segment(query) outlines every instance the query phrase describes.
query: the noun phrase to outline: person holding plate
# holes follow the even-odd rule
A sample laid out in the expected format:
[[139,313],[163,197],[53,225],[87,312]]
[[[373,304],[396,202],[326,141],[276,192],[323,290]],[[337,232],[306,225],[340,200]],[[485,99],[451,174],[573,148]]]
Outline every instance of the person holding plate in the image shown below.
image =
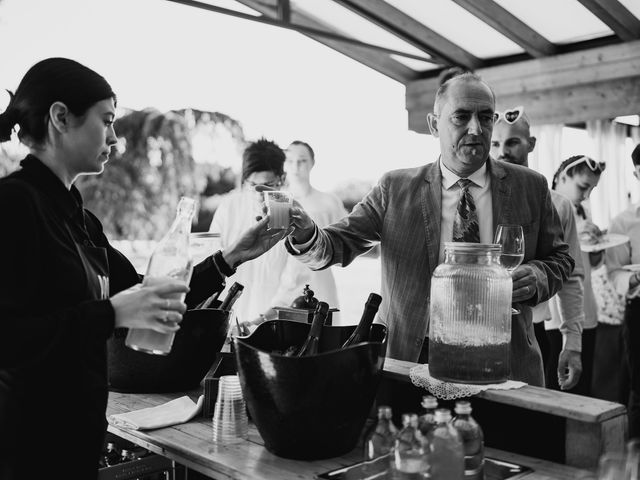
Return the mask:
[[[581,243],[594,244],[603,237],[603,233],[592,221],[588,210],[584,208],[583,203],[589,197],[591,192],[597,185],[606,165],[582,154],[568,158],[561,163],[554,175],[552,183],[552,189],[569,199],[572,204],[578,232]],[[581,252],[584,275],[583,287],[584,293],[584,320],[582,336],[582,375],[576,393],[584,395],[591,395],[591,386],[593,373],[596,338],[596,328],[598,324],[598,308],[591,281],[591,269],[602,265],[604,259],[603,250],[590,253]]]

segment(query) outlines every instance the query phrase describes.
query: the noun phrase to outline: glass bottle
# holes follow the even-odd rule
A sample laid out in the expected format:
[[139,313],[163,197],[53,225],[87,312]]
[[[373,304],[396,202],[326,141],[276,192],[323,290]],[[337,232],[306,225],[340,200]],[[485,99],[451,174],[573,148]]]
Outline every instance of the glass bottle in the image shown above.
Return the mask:
[[506,381],[510,372],[509,358],[511,334],[511,306],[512,280],[508,272],[500,263],[500,245],[456,242],[446,242],[445,247],[445,261],[436,268],[432,276],[430,296],[429,347],[429,373],[434,377],[444,381],[463,383],[495,383]]
[[120,463],[124,463],[132,461],[137,459],[133,451],[131,451],[127,449],[122,449],[120,459]]
[[106,451],[103,457],[103,462],[107,468],[109,467],[120,463],[120,454],[117,449],[116,445],[112,442],[108,442],[106,446]]
[[455,411],[456,415],[452,421],[452,425],[456,428],[460,435],[462,440],[464,453],[464,466],[465,464],[464,476],[465,480],[484,480],[484,451],[483,432],[480,426],[471,415],[472,410],[470,402],[466,401],[457,401],[455,405]]
[[425,409],[424,413],[419,417],[419,429],[421,433],[426,438],[430,430],[432,430],[435,425],[435,411],[438,407],[438,402],[436,397],[430,395],[426,395],[422,397],[421,406]]
[[418,418],[417,414],[402,414],[402,423],[403,427],[398,434],[395,441],[390,460],[391,479],[396,480],[416,480],[424,478],[428,478],[429,466],[429,447],[427,439],[422,436],[418,428]]
[[222,302],[220,306],[220,310],[229,311],[233,306],[243,292],[244,286],[238,282],[234,282],[234,284],[230,288],[225,298]]
[[361,318],[356,328],[347,340],[343,343],[342,348],[345,348],[358,343],[367,342],[369,338],[371,327],[380,304],[382,300],[381,296],[375,293],[370,293],[365,305]]
[[306,339],[296,356],[300,357],[314,355],[318,352],[318,348],[323,326],[327,316],[329,307],[327,303],[320,301],[316,309],[312,323],[310,327],[308,335]]
[[431,450],[431,479],[464,480],[464,457],[462,441],[458,432],[455,427],[451,424],[451,412],[447,409],[436,409],[435,414],[435,418],[436,424],[429,434],[428,438]]
[[394,445],[398,430],[392,420],[392,409],[388,406],[378,406],[378,420],[374,430],[369,434],[365,440],[365,460],[371,460],[389,453]]
[[[193,264],[189,248],[189,241],[191,225],[195,209],[195,200],[185,197],[181,197],[177,209],[177,215],[168,233],[160,240],[149,261],[146,274],[142,285],[146,286],[164,282],[169,278],[182,280],[188,284],[190,280],[193,268]],[[131,328],[128,332],[125,343],[129,348],[151,354],[166,355],[170,353],[175,334],[174,332],[164,333],[149,329]],[[179,294],[176,298],[184,300],[184,294]]]

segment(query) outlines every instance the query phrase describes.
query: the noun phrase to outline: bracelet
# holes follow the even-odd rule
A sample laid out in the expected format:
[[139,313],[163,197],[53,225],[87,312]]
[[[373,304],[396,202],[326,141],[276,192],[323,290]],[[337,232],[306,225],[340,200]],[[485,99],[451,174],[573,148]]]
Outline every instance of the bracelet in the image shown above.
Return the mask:
[[213,260],[221,273],[227,277],[234,275],[236,273],[236,269],[228,265],[223,256],[221,250],[219,250],[213,254]]

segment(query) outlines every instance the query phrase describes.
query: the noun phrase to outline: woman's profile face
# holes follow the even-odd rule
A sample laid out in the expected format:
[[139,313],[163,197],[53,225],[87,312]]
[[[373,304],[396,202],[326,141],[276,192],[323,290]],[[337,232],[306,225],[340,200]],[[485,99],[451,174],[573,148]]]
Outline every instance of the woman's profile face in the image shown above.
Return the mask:
[[290,145],[286,151],[285,170],[287,173],[290,180],[292,179],[304,181],[308,181],[310,176],[310,172],[313,167],[314,162],[308,149],[303,145],[299,145]]
[[113,126],[116,112],[114,99],[110,98],[98,102],[88,109],[83,116],[78,117],[69,113],[69,128],[63,139],[70,171],[76,174],[92,174],[101,173],[104,168],[104,164],[108,161],[111,149],[118,141]]
[[570,176],[565,173],[561,174],[555,190],[565,196],[576,205],[589,198],[591,192],[598,184],[600,176],[589,170],[587,171],[577,172]]

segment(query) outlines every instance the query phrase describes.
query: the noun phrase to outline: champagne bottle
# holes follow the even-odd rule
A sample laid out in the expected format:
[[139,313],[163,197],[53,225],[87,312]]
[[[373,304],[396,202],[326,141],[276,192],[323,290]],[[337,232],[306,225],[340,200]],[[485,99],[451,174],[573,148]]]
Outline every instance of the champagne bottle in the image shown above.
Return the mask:
[[382,300],[381,296],[375,293],[370,293],[370,294],[364,308],[359,324],[348,339],[343,343],[342,348],[345,348],[358,343],[365,342],[369,340],[370,329],[380,304]]
[[243,292],[244,286],[236,281],[230,288],[225,298],[222,302],[220,306],[220,310],[229,311],[233,305]]
[[329,308],[328,303],[320,301],[316,309],[312,323],[310,327],[309,333],[304,343],[296,355],[299,357],[317,354],[320,337],[322,332],[322,328],[326,319]]

